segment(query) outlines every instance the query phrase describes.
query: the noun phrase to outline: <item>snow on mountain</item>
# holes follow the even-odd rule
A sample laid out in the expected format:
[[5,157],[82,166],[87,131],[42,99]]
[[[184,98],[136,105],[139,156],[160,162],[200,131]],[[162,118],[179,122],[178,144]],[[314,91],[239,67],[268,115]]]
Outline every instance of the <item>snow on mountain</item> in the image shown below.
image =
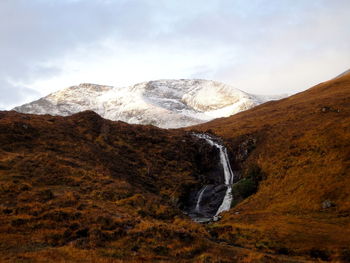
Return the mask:
[[246,110],[270,99],[270,98],[252,95],[239,90],[219,82],[204,80],[160,80],[141,83],[127,87],[115,87],[91,84],[82,84],[64,89],[51,94],[36,101],[14,108],[17,112],[37,114],[46,114],[67,116],[85,110],[92,110],[107,119],[118,120],[135,124],[151,124],[163,128],[175,128],[184,127],[201,123],[220,117],[226,117],[244,110]]

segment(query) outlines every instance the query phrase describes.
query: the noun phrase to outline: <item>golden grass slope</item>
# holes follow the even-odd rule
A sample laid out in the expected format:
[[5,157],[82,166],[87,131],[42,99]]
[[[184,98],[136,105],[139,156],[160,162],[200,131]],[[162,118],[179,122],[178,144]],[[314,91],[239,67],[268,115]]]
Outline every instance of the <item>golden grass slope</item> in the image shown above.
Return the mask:
[[267,178],[260,183],[258,192],[224,215],[224,219],[215,225],[219,228],[225,227],[233,231],[223,231],[219,237],[233,244],[248,247],[255,247],[261,250],[291,254],[308,254],[315,258],[327,260],[338,258],[345,261],[350,259],[350,96],[350,73],[339,78],[322,83],[308,90],[285,99],[266,103],[255,108],[224,119],[218,119],[194,128],[205,131],[209,129],[225,139],[232,149],[237,148],[241,138],[249,136],[257,139],[256,147],[242,166],[248,167],[252,162],[260,167]]
[[[242,113],[190,128],[203,131],[210,130],[223,138],[235,168],[241,168],[244,176],[250,167],[259,166],[265,176],[257,192],[224,214],[220,221],[205,225],[194,223],[177,208],[181,195],[200,180],[199,146],[185,130],[164,130],[149,126],[133,125],[105,120],[92,112],[84,112],[68,117],[37,116],[10,112],[0,112],[0,262],[297,262],[320,261],[350,262],[350,144],[350,73],[339,78],[326,82],[286,99],[267,103]],[[246,156],[244,144],[248,140],[255,142],[246,158],[239,158],[232,153]]]

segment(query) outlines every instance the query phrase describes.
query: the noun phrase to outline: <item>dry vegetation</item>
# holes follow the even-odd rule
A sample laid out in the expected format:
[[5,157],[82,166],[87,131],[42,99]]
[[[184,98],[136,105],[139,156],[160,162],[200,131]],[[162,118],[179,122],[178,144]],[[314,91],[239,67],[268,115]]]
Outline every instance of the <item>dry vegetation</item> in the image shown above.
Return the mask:
[[232,152],[237,152],[240,145],[248,138],[254,138],[256,142],[248,158],[241,165],[244,172],[252,165],[258,165],[265,176],[256,193],[225,214],[223,220],[211,226],[215,229],[231,229],[227,231],[218,231],[218,237],[235,245],[253,248],[266,252],[308,256],[316,260],[329,260],[350,262],[350,73],[343,77],[320,84],[306,91],[282,100],[265,104],[225,119],[219,119],[195,128],[204,131],[209,129],[216,134],[224,138]]
[[284,262],[327,261],[350,262],[350,146],[350,74],[337,79],[321,84],[307,91],[277,102],[270,102],[253,109],[228,118],[216,120],[190,129],[214,132],[223,138],[228,147],[234,168],[241,170],[242,176],[248,176],[252,167],[258,167],[263,175],[256,193],[241,202],[230,211],[225,213],[220,221],[205,225],[194,223],[177,208],[182,195],[192,186],[199,183],[202,159],[198,154],[198,146],[186,130],[163,130],[150,126],[132,125],[104,120],[92,112],[85,112],[69,117],[61,117],[26,115],[13,112],[0,112],[0,262],[230,262]]
[[27,115],[14,112],[0,112],[0,262],[144,262],[165,261],[184,262],[209,258],[224,260],[228,262],[236,256],[230,247],[226,248],[214,243],[204,226],[194,223],[177,208],[179,200],[189,187],[197,184],[201,168],[198,146],[191,135],[183,131],[168,131],[149,126],[133,125],[105,120],[92,112],[85,112],[69,117],[60,117]]

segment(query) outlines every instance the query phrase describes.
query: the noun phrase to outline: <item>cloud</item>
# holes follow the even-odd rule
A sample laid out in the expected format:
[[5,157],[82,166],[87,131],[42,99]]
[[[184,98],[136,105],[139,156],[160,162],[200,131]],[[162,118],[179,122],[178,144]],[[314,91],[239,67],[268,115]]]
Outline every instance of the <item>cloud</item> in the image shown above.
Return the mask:
[[[348,15],[350,4],[344,1],[335,1],[332,9],[329,5],[324,5],[314,6],[310,9],[304,9],[303,12],[297,12],[298,16],[291,20],[289,16],[279,19],[277,26],[271,27],[264,26],[263,28],[269,28],[269,32],[261,39],[245,45],[240,51],[245,60],[240,62],[235,65],[225,65],[220,69],[217,77],[228,82],[233,80],[239,87],[250,92],[275,93],[279,91],[284,92],[292,93],[300,91],[333,77],[350,67],[349,63],[350,59],[350,49],[348,44],[350,41],[350,19]],[[283,24],[283,19],[289,22]]]
[[35,90],[14,84],[9,81],[4,80],[0,80],[1,94],[0,106],[0,110],[4,110],[8,108],[12,108],[16,106],[24,100],[29,99],[33,99],[39,95],[39,93]]
[[126,85],[141,81],[163,78],[204,78],[224,81],[244,90],[255,93],[275,93],[296,92],[307,88],[311,85],[336,75],[349,67],[350,55],[348,44],[350,40],[350,20],[348,13],[350,2],[345,0],[320,1],[284,0],[279,1],[257,0],[250,1],[238,0],[217,0],[204,2],[197,0],[181,0],[175,1],[155,0],[1,0],[0,8],[0,108],[9,108],[67,86],[85,82],[118,85]]
[[[84,49],[88,52],[106,38],[114,38],[120,35],[130,39],[134,36],[142,37],[142,30],[135,23],[141,19],[143,27],[149,26],[150,20],[147,13],[148,5],[142,2],[139,4],[135,1],[56,1],[52,0],[46,1],[34,0],[30,1],[22,0],[1,0],[0,5],[0,57],[1,105],[9,105],[23,101],[30,89],[24,87],[31,83],[43,79],[48,79],[54,74],[58,75],[65,73],[61,63],[65,58],[73,55],[80,49]],[[24,95],[23,90],[28,91]]]

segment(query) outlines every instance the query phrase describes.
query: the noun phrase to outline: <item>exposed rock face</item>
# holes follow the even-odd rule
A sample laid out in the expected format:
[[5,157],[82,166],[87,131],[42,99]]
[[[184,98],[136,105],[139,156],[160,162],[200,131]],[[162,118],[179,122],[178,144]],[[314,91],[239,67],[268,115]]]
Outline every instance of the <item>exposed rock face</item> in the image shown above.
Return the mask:
[[[205,188],[192,192],[188,198],[186,210],[192,218],[196,221],[208,221],[212,219],[215,215],[218,209],[222,203],[224,198],[227,188],[223,183],[218,185],[208,185],[204,186]],[[200,195],[200,201],[198,204],[199,197]]]
[[150,124],[164,128],[175,128],[188,126],[206,122],[215,118],[226,117],[239,112],[253,107],[272,98],[255,96],[218,82],[205,80],[182,80],[162,80],[146,82],[127,87],[115,87],[90,84],[81,84],[78,86],[73,86],[51,94],[36,101],[14,108],[14,110],[24,113],[57,115],[66,116],[86,110],[92,110],[107,119],[114,120],[120,120],[128,123],[137,124]]
[[335,206],[335,205],[332,201],[328,200],[324,200],[326,201],[322,202],[322,207],[323,209],[327,209]]

